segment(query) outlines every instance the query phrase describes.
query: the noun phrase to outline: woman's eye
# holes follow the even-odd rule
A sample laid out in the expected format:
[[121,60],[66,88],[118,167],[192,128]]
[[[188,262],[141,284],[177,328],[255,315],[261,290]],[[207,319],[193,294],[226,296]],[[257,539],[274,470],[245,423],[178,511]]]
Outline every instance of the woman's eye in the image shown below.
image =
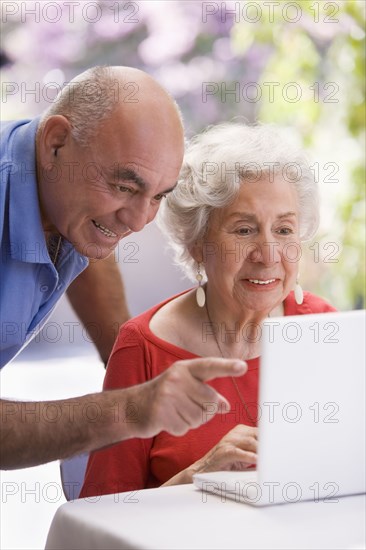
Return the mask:
[[287,227],[283,227],[278,230],[279,233],[283,235],[288,235],[293,233],[293,230],[292,229]]
[[249,235],[251,232],[251,228],[247,227],[243,227],[245,228],[239,228],[236,232],[240,235]]

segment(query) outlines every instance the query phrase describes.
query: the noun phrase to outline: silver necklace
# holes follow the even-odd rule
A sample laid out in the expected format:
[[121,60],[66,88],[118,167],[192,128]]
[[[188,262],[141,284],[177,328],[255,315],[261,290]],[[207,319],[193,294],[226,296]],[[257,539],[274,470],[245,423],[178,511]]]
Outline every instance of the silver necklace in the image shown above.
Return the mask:
[[60,234],[57,239],[57,237],[54,237],[52,235],[48,243],[48,248],[50,257],[53,264],[55,266],[59,256],[62,241],[62,237]]
[[[247,405],[240,391],[236,381],[234,377],[230,377],[232,382],[234,386],[248,418],[254,427],[258,424],[257,423],[250,413]],[[207,301],[207,297],[206,296],[205,306],[207,317],[211,326],[213,336],[217,347],[219,351],[222,358],[226,358],[223,353],[217,337],[214,325],[212,321],[209,313]]]

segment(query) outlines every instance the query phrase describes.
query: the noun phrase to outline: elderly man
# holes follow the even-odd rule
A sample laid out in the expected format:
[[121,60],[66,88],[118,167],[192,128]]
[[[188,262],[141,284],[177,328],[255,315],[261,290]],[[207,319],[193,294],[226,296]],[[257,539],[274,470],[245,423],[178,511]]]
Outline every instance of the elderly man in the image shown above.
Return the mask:
[[[154,218],[164,196],[174,188],[183,157],[183,128],[177,107],[165,90],[147,74],[130,67],[91,68],[67,85],[50,109],[39,119],[7,125],[2,136],[2,172],[0,221],[1,235],[1,365],[7,364],[41,328],[57,302],[75,278],[70,298],[84,320],[97,320],[107,333],[99,350],[102,357],[107,358],[110,348],[109,312],[117,311],[116,318],[126,314],[118,311],[118,304],[123,304],[118,270],[111,255],[119,240],[135,231],[139,231]],[[219,412],[225,412],[230,408],[225,399],[203,382],[219,376],[242,375],[246,365],[240,361],[206,358],[178,362],[160,376],[145,384],[61,401],[32,403],[1,400],[1,467],[7,469],[31,466],[97,449],[131,437],[150,437],[164,430],[177,436],[205,422],[205,404],[210,403]],[[50,423],[44,413],[51,406],[55,411],[55,422]],[[96,413],[91,420],[85,412],[91,405]],[[88,258],[96,261],[93,271],[87,270]]]

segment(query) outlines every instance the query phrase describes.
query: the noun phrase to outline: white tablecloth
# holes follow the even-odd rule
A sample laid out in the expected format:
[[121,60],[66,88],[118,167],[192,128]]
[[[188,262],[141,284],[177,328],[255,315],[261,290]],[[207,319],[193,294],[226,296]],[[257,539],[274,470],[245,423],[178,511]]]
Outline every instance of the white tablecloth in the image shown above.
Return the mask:
[[365,547],[365,495],[340,498],[338,502],[302,502],[259,508],[228,500],[224,501],[218,496],[202,493],[192,485],[177,486],[104,496],[97,499],[87,499],[66,503],[59,508],[51,526],[46,546],[46,550],[82,549],[86,550],[101,549],[259,549],[356,549]]

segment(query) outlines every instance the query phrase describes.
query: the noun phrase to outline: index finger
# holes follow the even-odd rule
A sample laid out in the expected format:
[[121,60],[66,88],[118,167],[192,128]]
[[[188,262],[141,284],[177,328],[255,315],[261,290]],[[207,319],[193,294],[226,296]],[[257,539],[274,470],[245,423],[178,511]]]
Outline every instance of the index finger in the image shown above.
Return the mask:
[[240,376],[246,373],[247,369],[247,365],[246,362],[236,359],[214,358],[209,357],[203,358],[189,360],[189,365],[187,365],[190,372],[195,378],[201,381],[208,381],[217,378],[231,376]]

